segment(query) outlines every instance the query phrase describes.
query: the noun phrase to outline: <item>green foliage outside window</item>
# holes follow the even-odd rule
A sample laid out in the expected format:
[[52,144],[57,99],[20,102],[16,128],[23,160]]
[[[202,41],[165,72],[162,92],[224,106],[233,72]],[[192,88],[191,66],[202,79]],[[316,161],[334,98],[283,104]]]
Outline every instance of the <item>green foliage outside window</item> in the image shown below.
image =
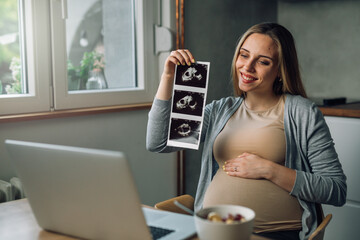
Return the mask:
[[20,75],[17,75],[14,79],[13,69],[16,69],[17,74],[20,74],[19,68],[21,68],[20,63],[19,35],[18,20],[18,0],[1,0],[0,3],[0,84],[0,94],[15,93],[22,93]]
[[86,83],[89,77],[91,71],[95,69],[102,71],[104,70],[104,55],[101,53],[94,51],[90,52],[85,52],[79,66],[75,67],[69,59],[68,62],[68,70],[69,86],[69,90],[79,90],[86,89]]

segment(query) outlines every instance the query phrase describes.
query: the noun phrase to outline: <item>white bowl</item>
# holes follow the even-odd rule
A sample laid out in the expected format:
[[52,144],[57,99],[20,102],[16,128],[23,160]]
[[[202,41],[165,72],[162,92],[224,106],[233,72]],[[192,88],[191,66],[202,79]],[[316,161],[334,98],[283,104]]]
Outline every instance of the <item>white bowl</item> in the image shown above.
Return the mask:
[[[195,213],[195,224],[198,236],[202,240],[242,240],[249,240],[252,233],[253,228],[253,224],[255,216],[255,212],[249,208],[237,205],[217,205],[210,207],[205,208]],[[213,222],[206,219],[207,215],[211,212],[215,212],[219,214],[222,218],[228,217],[228,214],[236,215],[237,214],[241,214],[245,218],[245,222],[239,222],[228,224],[221,222]]]

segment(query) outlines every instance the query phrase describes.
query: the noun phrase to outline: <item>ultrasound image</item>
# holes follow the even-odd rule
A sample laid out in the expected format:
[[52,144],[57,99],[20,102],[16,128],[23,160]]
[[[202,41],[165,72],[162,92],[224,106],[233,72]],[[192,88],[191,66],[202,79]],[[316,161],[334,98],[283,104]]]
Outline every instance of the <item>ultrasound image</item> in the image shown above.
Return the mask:
[[171,120],[170,133],[170,135],[169,139],[171,140],[175,140],[181,142],[195,144],[197,144],[199,140],[200,132],[200,126],[201,122],[199,121],[181,119],[173,118]]
[[176,75],[175,84],[180,85],[195,87],[205,88],[206,87],[208,66],[204,64],[200,64],[194,63],[196,64],[191,64],[191,66],[182,66],[184,65],[177,66],[177,70]]
[[204,93],[200,93],[187,91],[174,90],[173,112],[181,114],[186,114],[190,115],[201,116],[202,114],[203,105],[204,101]]

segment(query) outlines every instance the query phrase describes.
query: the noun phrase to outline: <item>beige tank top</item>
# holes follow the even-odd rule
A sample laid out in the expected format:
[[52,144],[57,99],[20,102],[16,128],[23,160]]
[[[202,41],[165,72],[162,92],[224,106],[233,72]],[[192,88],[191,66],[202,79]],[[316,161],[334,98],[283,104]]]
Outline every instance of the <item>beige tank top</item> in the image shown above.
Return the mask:
[[282,165],[284,165],[285,159],[286,148],[283,119],[284,115],[285,96],[282,96],[276,105],[265,111],[260,112],[249,110],[243,102],[239,108],[229,120],[222,131],[217,137],[214,144],[213,151],[214,156],[220,167],[209,186],[205,194],[203,206],[205,207],[218,204],[232,204],[245,206],[254,210],[256,214],[254,225],[254,232],[257,233],[270,231],[293,230],[297,230],[301,229],[301,223],[302,209],[297,199],[291,195],[286,191],[268,180],[262,179],[255,180],[229,176],[222,170],[224,162],[245,152],[249,152]]

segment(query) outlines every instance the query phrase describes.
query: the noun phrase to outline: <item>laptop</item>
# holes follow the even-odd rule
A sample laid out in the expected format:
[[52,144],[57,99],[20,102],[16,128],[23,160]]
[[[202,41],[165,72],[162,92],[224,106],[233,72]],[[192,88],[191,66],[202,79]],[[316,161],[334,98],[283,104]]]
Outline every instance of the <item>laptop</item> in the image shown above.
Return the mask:
[[[11,140],[6,140],[5,144],[15,167],[16,172],[22,183],[27,197],[39,226],[46,230],[85,239],[122,239],[126,240],[135,239],[159,239],[164,240],[189,238],[196,233],[193,216],[178,214],[149,208],[142,206],[139,197],[129,165],[123,153],[114,151],[92,149],[30,142]],[[162,236],[152,235],[152,230],[159,231]]]

